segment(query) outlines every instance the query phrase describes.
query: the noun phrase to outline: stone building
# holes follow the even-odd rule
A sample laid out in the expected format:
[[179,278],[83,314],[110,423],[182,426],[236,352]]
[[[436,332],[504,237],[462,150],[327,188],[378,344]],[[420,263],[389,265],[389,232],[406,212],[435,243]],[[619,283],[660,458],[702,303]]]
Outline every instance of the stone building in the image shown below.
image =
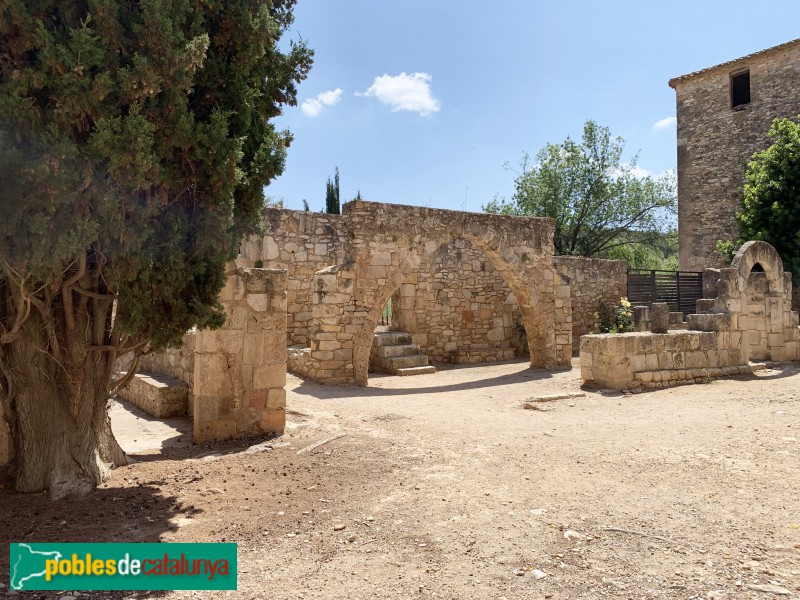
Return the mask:
[[721,258],[716,249],[716,240],[737,240],[737,231],[734,214],[739,205],[739,193],[744,181],[744,168],[754,152],[769,146],[768,130],[775,118],[797,117],[800,112],[800,38],[750,55],[671,79],[668,84],[676,91],[677,115],[677,146],[680,266],[682,270],[701,271],[707,267],[721,267]]

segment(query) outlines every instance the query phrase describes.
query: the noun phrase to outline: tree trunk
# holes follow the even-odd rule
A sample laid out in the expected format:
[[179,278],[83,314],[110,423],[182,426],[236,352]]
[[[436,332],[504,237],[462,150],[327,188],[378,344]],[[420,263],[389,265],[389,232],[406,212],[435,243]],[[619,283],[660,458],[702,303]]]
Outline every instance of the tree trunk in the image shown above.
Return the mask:
[[86,335],[92,328],[88,310],[68,334],[64,328],[57,327],[61,353],[52,352],[53,338],[47,334],[53,323],[46,323],[38,312],[33,310],[22,327],[18,339],[6,347],[5,363],[7,370],[7,407],[13,443],[12,473],[15,477],[17,491],[24,492],[49,490],[53,499],[84,495],[108,477],[111,462],[124,464],[124,455],[111,434],[107,408],[111,369],[109,363],[115,356],[114,352],[91,350]]

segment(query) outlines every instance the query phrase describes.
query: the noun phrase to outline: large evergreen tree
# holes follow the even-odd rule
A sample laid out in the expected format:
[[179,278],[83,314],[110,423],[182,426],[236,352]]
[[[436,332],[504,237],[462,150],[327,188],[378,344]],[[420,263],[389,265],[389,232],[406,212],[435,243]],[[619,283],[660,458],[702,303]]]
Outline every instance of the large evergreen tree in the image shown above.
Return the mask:
[[0,6],[0,395],[14,443],[12,469],[18,491],[50,490],[54,497],[86,492],[105,478],[107,464],[120,456],[107,422],[107,399],[122,382],[114,379],[114,361],[127,352],[137,353],[176,342],[190,326],[215,327],[225,321],[217,296],[224,282],[224,265],[235,253],[242,236],[258,229],[265,185],[282,171],[290,135],[269,123],[286,104],[296,104],[296,84],[307,75],[313,53],[302,42],[279,45],[280,38],[292,22],[295,0],[5,0]]

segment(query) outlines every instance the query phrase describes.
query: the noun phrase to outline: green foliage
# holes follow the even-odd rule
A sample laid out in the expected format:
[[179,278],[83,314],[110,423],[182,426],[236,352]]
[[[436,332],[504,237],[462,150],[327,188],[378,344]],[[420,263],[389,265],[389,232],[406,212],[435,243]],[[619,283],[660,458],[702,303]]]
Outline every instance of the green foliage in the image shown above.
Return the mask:
[[741,242],[735,243],[730,240],[716,240],[716,250],[723,258],[726,265],[729,265],[732,261],[738,249],[742,244]]
[[617,246],[628,244],[651,246],[673,221],[677,203],[674,176],[666,175],[659,178],[639,177],[636,173],[636,157],[628,163],[621,161],[625,142],[620,138],[612,138],[608,129],[588,120],[584,126],[582,142],[576,142],[568,138],[562,144],[549,144],[539,152],[533,162],[525,155],[515,183],[516,190],[511,203],[496,198],[483,208],[489,212],[554,218],[555,222],[554,244],[557,255],[599,256]]
[[[600,254],[602,258],[618,260],[626,260],[630,269],[679,270],[678,251],[678,240],[677,231],[673,230],[666,233],[657,232],[652,237],[651,245],[633,242],[615,246]],[[620,241],[624,240],[626,236],[620,236]]]
[[339,169],[336,166],[334,180],[332,181],[328,178],[326,186],[326,205],[325,212],[331,214],[341,214],[340,197]]
[[84,259],[99,291],[117,297],[115,331],[159,345],[177,341],[190,326],[219,326],[225,317],[216,298],[224,282],[223,264],[235,255],[242,236],[259,230],[264,186],[282,172],[290,134],[276,129],[270,120],[281,114],[282,106],[296,104],[296,84],[307,76],[313,54],[302,42],[278,43],[292,22],[295,0],[143,0],[137,1],[7,0],[0,5],[0,223],[0,278],[20,275],[33,296],[47,302]]
[[623,333],[633,331],[633,314],[630,303],[626,297],[622,297],[618,306],[610,306],[604,302],[600,302],[599,319],[599,331],[602,333]]
[[310,211],[310,207],[307,199],[303,199],[302,201],[303,205],[303,210],[307,212]]
[[793,273],[795,283],[800,282],[800,121],[789,119],[774,120],[769,134],[773,141],[770,147],[754,154],[753,160],[747,165],[745,183],[742,194],[742,209],[735,215],[742,240],[763,240],[774,246],[784,262],[785,268]]

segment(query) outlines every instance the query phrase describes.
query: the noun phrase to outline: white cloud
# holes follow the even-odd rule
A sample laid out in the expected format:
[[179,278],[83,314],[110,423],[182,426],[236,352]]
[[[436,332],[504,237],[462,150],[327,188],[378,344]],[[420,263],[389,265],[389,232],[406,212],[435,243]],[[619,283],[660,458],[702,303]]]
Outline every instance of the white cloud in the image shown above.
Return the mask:
[[332,106],[338,103],[341,99],[343,91],[341,88],[336,89],[323,92],[319,94],[314,98],[308,99],[301,104],[301,109],[306,116],[311,117],[319,116],[326,106]]
[[666,129],[675,125],[676,123],[676,117],[667,117],[656,122],[653,126],[653,130],[659,131],[660,130]]
[[430,83],[432,79],[431,74],[418,72],[410,74],[404,72],[396,76],[384,75],[375,77],[373,83],[365,92],[356,94],[362,96],[374,96],[381,102],[391,108],[393,112],[398,111],[416,112],[422,116],[427,116],[440,110],[440,102],[431,94]]

